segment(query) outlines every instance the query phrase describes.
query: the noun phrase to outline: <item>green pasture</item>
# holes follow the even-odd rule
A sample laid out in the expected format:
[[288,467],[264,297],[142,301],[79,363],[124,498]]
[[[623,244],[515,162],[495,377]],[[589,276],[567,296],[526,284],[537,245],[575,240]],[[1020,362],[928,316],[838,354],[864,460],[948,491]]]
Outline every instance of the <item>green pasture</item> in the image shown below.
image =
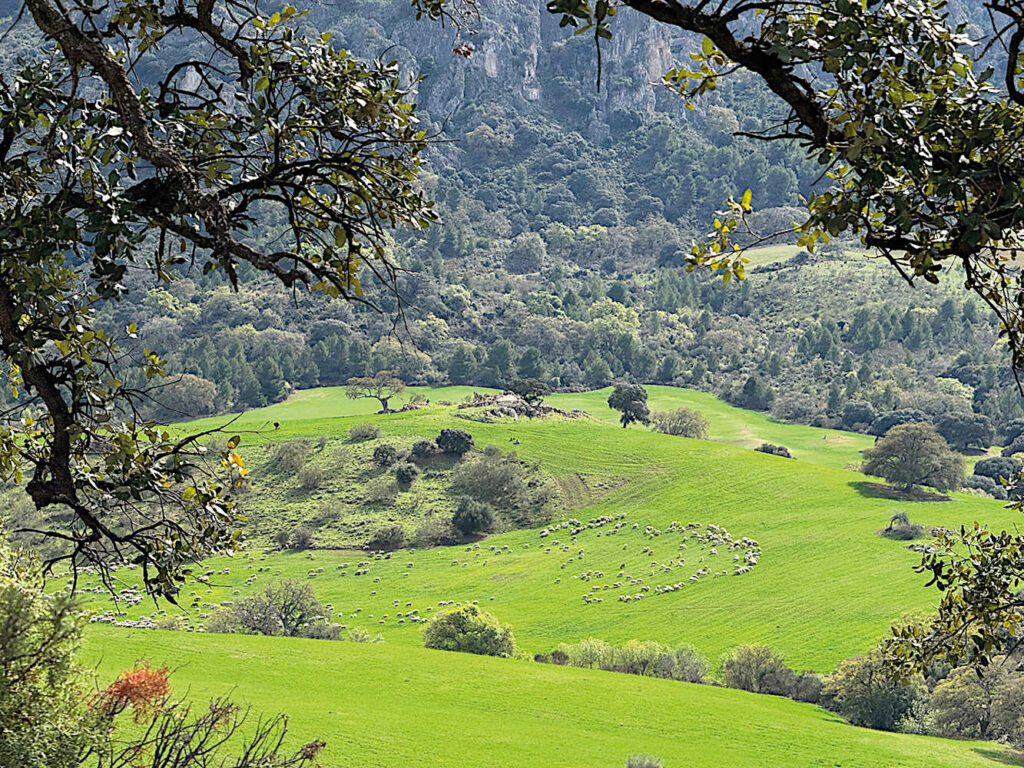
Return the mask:
[[[307,406],[302,397],[239,420],[237,430],[273,418],[280,428],[243,437],[243,443],[306,435],[326,437],[325,452],[342,445],[350,425],[371,418],[387,436],[434,436],[443,427],[460,426],[472,432],[478,445],[512,447],[556,478],[576,505],[565,517],[625,516],[626,525],[614,536],[603,529],[583,531],[574,543],[566,530],[541,538],[539,529],[495,535],[475,545],[397,552],[388,559],[374,559],[365,552],[263,553],[257,550],[209,562],[210,585],[189,585],[181,600],[196,626],[213,604],[237,598],[282,577],[309,580],[340,623],[382,632],[388,644],[418,646],[420,622],[449,603],[475,601],[514,626],[519,643],[529,652],[549,651],[559,643],[594,636],[618,643],[632,638],[691,643],[713,660],[740,642],[767,643],[783,652],[793,667],[830,671],[840,659],[867,651],[903,613],[929,611],[938,596],[912,568],[920,557],[902,544],[877,535],[895,511],[905,510],[916,523],[951,526],[981,520],[997,526],[1011,525],[1016,517],[994,501],[959,494],[947,502],[908,502],[877,498],[859,474],[839,468],[867,438],[777,423],[758,414],[748,414],[749,429],[738,420],[743,412],[697,394],[652,387],[651,399],[658,408],[684,403],[703,404],[718,435],[737,443],[763,439],[791,446],[798,460],[789,460],[730,445],[655,434],[640,428],[621,429],[596,407],[604,393],[561,398],[563,406],[587,406],[601,418],[524,420],[487,424],[456,418],[451,408],[437,407],[386,416],[332,415],[353,401],[325,396],[318,407]],[[733,552],[693,552],[685,564],[667,569],[680,553],[680,534],[644,535],[647,525],[663,531],[673,522],[723,525],[734,538],[755,538],[763,553],[749,572],[733,576]],[[686,583],[676,591],[624,602],[618,597],[680,581]],[[146,602],[126,609],[129,618],[154,611]],[[705,567],[712,573],[693,582],[690,577]],[[105,608],[105,597],[93,595],[97,608]],[[287,418],[290,408],[305,418]]]
[[371,645],[278,638],[101,629],[90,630],[84,656],[98,662],[101,679],[110,679],[140,659],[173,667],[173,689],[198,700],[228,694],[262,714],[288,712],[293,745],[321,738],[328,743],[322,757],[327,768],[622,768],[629,753],[648,753],[663,758],[666,768],[976,768],[1014,764],[1008,752],[995,745],[878,732],[849,726],[825,710],[785,699],[720,688],[590,670],[556,667],[527,661],[496,659],[388,644]]

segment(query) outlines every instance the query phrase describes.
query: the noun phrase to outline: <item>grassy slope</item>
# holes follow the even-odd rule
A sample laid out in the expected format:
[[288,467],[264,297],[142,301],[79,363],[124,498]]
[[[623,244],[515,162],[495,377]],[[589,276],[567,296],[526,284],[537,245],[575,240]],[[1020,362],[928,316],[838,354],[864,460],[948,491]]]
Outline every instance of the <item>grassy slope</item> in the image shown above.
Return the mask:
[[483,768],[585,768],[623,765],[629,753],[655,753],[671,768],[800,768],[823,765],[848,768],[966,768],[1006,764],[1006,753],[992,745],[883,733],[850,727],[822,710],[775,697],[616,674],[391,646],[239,636],[191,635],[97,629],[90,633],[86,655],[102,658],[100,673],[108,679],[141,657],[177,668],[172,680],[198,698],[228,693],[264,712],[289,711],[296,743],[322,737],[329,744],[323,758],[328,766]]
[[[707,393],[668,386],[648,386],[649,406],[654,410],[667,410],[687,406],[701,411],[710,422],[709,439],[750,448],[765,442],[787,445],[798,459],[835,467],[843,467],[860,462],[860,451],[874,443],[872,437],[859,434],[797,425],[780,422],[765,414],[732,406]],[[338,436],[354,422],[334,423],[327,420],[357,415],[368,416],[375,414],[380,405],[374,399],[349,400],[342,386],[298,391],[285,402],[240,415],[229,429],[260,430],[261,434],[246,438],[246,442],[276,441],[284,437],[327,434]],[[611,388],[576,394],[554,394],[545,399],[548,404],[564,409],[582,409],[606,424],[617,424],[618,413],[607,407],[607,399]],[[440,401],[458,402],[473,392],[494,392],[485,388],[455,386],[434,388],[412,387],[408,392],[422,394],[433,403]],[[207,428],[225,423],[230,417],[216,417],[195,422],[189,428]],[[409,400],[409,394],[404,394],[391,403],[395,407]],[[280,430],[273,430],[275,420],[283,425]]]
[[[876,534],[896,509],[906,509],[915,522],[953,525],[978,519],[1005,526],[1014,518],[996,502],[963,496],[945,504],[896,502],[864,496],[857,487],[864,477],[839,468],[809,463],[817,457],[834,464],[848,463],[839,453],[853,450],[813,436],[823,431],[777,424],[753,414],[754,430],[777,430],[762,436],[793,447],[808,460],[792,461],[730,446],[619,428],[595,419],[481,424],[453,418],[446,408],[376,417],[387,435],[431,435],[444,426],[460,425],[472,431],[478,444],[509,446],[510,437],[519,438],[521,456],[542,461],[545,471],[561,476],[621,482],[578,516],[626,513],[628,522],[665,528],[672,520],[722,524],[734,535],[757,538],[765,551],[759,565],[749,574],[708,579],[681,591],[633,603],[619,603],[613,590],[601,604],[582,604],[585,587],[571,575],[586,569],[601,569],[611,583],[621,566],[650,585],[687,577],[688,572],[649,576],[651,558],[665,562],[679,541],[666,535],[652,543],[630,530],[617,537],[582,536],[572,550],[546,552],[536,531],[521,531],[490,538],[478,552],[452,548],[397,554],[390,560],[372,562],[366,575],[352,576],[362,553],[324,552],[268,556],[266,560],[221,560],[214,567],[231,566],[231,574],[215,576],[216,587],[195,594],[202,602],[228,599],[258,567],[255,589],[278,577],[306,578],[310,568],[324,569],[312,578],[320,599],[331,602],[346,623],[383,631],[389,643],[419,644],[419,629],[394,615],[415,608],[424,616],[442,600],[478,600],[515,627],[519,641],[528,651],[546,651],[563,642],[595,635],[615,642],[633,638],[692,643],[711,658],[742,642],[766,642],[782,651],[794,667],[830,670],[841,659],[864,651],[886,632],[890,622],[909,610],[927,610],[938,593],[922,589],[923,579],[911,570],[918,556]],[[282,427],[269,438],[303,434],[338,436],[363,417],[288,420],[289,403],[275,408]],[[585,561],[568,562],[579,546],[585,549]],[[500,557],[487,550],[491,544],[510,549]],[[648,543],[656,549],[652,556],[641,551]]]

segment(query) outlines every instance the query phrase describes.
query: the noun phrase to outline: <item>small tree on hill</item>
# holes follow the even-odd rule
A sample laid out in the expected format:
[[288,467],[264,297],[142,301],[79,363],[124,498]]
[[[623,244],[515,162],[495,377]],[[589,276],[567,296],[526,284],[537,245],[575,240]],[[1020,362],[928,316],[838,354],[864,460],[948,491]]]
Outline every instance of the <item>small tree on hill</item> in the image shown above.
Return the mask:
[[868,433],[878,436],[882,436],[895,426],[902,424],[927,422],[928,418],[926,414],[916,409],[899,409],[879,416],[871,425]]
[[492,508],[489,504],[466,497],[459,500],[452,519],[452,524],[465,538],[475,533],[489,531],[494,523],[494,513]]
[[496,617],[491,614],[480,611],[476,605],[467,605],[438,615],[426,626],[423,634],[425,647],[435,649],[504,657],[512,657],[515,653],[516,648],[510,625],[501,625]]
[[755,410],[766,410],[770,408],[775,398],[775,393],[767,382],[755,373],[747,378],[740,394],[740,406]]
[[1020,460],[1009,457],[991,457],[977,461],[974,470],[974,474],[990,478],[996,482],[1001,480],[1014,481],[1021,472],[1023,465]]
[[444,453],[448,455],[462,456],[466,453],[473,447],[474,443],[472,435],[467,431],[459,429],[442,429],[435,441],[439,449]]
[[533,404],[541,402],[542,398],[550,392],[549,388],[544,382],[534,378],[520,378],[512,381],[508,387],[508,391],[517,395],[527,402]]
[[383,370],[371,377],[359,377],[349,378],[346,393],[348,398],[353,399],[370,398],[378,400],[381,406],[381,413],[392,413],[389,404],[390,399],[404,391],[406,387],[405,383],[390,371]]
[[652,418],[653,422],[652,429],[661,433],[698,439],[706,439],[709,425],[709,421],[698,411],[686,407],[668,411],[657,411],[653,413]]
[[650,414],[647,404],[647,392],[644,387],[638,384],[624,383],[617,383],[607,401],[609,407],[621,413],[620,421],[624,429],[631,423],[638,422],[646,424],[650,422]]
[[847,429],[855,431],[866,431],[876,418],[876,412],[871,403],[859,400],[851,400],[846,403],[843,408],[841,418],[842,426]]
[[942,418],[936,426],[937,430],[950,445],[962,453],[972,447],[985,448],[991,445],[995,437],[994,429],[988,417],[982,414],[968,413],[952,413]]
[[964,465],[963,458],[951,450],[946,442],[931,424],[924,423],[895,425],[873,448],[865,450],[862,471],[866,474],[879,476],[891,483],[902,485],[905,490],[910,490],[918,485],[926,485],[941,490],[950,490],[962,485],[964,478]]

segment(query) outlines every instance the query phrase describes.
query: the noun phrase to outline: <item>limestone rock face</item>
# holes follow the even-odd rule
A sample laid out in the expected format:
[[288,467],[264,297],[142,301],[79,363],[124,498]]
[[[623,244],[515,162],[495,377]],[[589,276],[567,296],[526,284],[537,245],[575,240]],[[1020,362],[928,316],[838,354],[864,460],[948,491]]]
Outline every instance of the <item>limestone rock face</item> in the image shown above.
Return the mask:
[[[476,32],[460,32],[423,21],[417,22],[411,9],[404,3],[358,2],[338,17],[336,9],[317,8],[312,15],[343,31],[338,41],[361,56],[378,56],[401,61],[411,78],[415,72],[427,76],[418,86],[420,106],[437,122],[468,105],[495,102],[516,110],[532,107],[557,114],[583,132],[607,134],[616,112],[635,111],[646,116],[659,109],[683,114],[679,100],[656,85],[662,75],[693,48],[691,40],[624,7],[613,20],[613,40],[603,42],[603,72],[601,93],[597,93],[596,58],[593,37],[558,27],[558,20],[536,0],[490,0],[480,5],[481,17],[470,25]],[[451,49],[460,42],[472,43],[475,52],[467,59],[454,54]]]

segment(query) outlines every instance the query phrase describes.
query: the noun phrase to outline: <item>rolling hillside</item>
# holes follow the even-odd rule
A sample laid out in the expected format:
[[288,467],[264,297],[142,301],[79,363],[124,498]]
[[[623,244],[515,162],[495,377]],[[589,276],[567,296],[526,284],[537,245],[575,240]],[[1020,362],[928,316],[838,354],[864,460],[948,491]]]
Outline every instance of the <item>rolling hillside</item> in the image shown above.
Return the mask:
[[807,768],[830,765],[839,768],[980,768],[1014,764],[1011,755],[996,745],[884,733],[849,726],[817,707],[739,691],[610,673],[396,646],[242,636],[224,636],[97,629],[90,633],[85,655],[101,660],[99,673],[109,678],[142,657],[173,666],[172,684],[197,699],[226,694],[263,712],[288,712],[296,745],[317,738],[328,742],[322,759],[329,768],[404,768],[427,765],[442,768],[620,768],[630,753],[648,753],[663,758],[667,768]]
[[[364,552],[340,551],[277,554],[254,551],[209,562],[210,586],[195,585],[182,599],[196,626],[213,605],[285,577],[311,580],[321,600],[332,604],[338,622],[382,632],[389,644],[419,645],[419,620],[448,603],[476,600],[514,626],[519,642],[529,652],[547,652],[559,643],[594,636],[617,642],[632,638],[691,643],[713,660],[730,647],[747,642],[767,643],[783,652],[793,667],[830,671],[840,659],[864,652],[906,611],[927,611],[937,596],[912,569],[919,556],[877,533],[898,509],[924,525],[952,525],[979,520],[1006,526],[1015,518],[995,501],[958,495],[948,503],[897,502],[873,497],[858,473],[812,462],[847,464],[857,438],[776,423],[752,414],[748,427],[711,414],[712,428],[740,442],[770,438],[794,448],[805,460],[788,460],[721,443],[690,440],[615,426],[597,419],[554,419],[485,424],[455,418],[447,407],[374,417],[386,436],[434,436],[442,427],[460,426],[472,431],[479,447],[491,443],[508,448],[513,437],[523,458],[541,461],[544,472],[587,485],[602,481],[606,486],[590,506],[572,513],[580,519],[624,515],[622,531],[608,536],[610,525],[581,532],[574,543],[566,529],[544,537],[535,529],[492,536],[478,546],[395,552],[389,559],[373,559]],[[352,401],[309,403],[300,399],[246,416],[235,427],[279,419],[281,428],[261,435],[243,435],[243,443],[305,435],[326,436],[325,453],[340,445],[350,426],[369,417],[327,416],[332,408]],[[683,534],[667,530],[672,522],[723,525],[736,540],[747,536],[758,541],[762,554],[750,572],[731,576],[738,553],[724,550],[716,556],[691,541],[686,564],[669,567],[682,552]],[[126,609],[130,618],[153,612],[151,603]],[[677,591],[658,594],[656,587],[685,582]],[[619,600],[641,592],[645,585],[651,593],[639,600]],[[712,570],[707,577],[690,580],[703,567]],[[744,413],[719,404],[722,413]],[[287,419],[289,408],[305,418]],[[647,525],[663,532],[651,537]]]

